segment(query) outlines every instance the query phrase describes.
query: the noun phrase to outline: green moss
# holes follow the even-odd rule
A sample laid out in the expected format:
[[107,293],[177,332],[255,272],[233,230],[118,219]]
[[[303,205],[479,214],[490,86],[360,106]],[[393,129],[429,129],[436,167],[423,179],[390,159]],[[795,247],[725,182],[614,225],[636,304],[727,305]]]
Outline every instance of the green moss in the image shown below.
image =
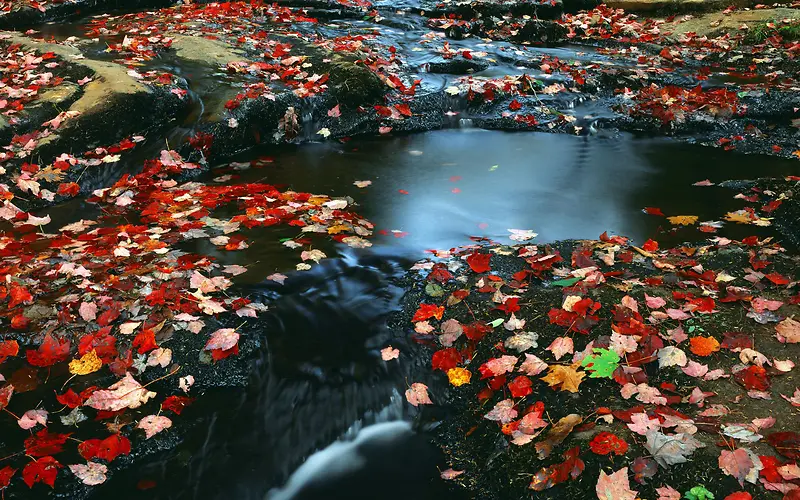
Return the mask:
[[749,44],[760,44],[770,37],[777,35],[781,36],[785,40],[796,40],[800,39],[800,22],[794,22],[787,25],[783,25],[776,28],[772,28],[767,25],[770,23],[762,23],[757,25],[750,29],[742,42]]

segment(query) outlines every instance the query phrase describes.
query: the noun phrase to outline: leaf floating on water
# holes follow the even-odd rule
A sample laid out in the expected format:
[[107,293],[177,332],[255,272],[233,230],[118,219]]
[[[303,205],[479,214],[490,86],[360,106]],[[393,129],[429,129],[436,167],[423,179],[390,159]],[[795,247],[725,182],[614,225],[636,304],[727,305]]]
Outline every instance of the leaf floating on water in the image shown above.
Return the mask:
[[539,459],[542,460],[548,457],[551,453],[554,447],[562,443],[577,425],[582,422],[582,416],[575,414],[569,414],[558,421],[549,431],[543,441],[536,443],[535,448]]
[[428,388],[425,384],[419,383],[413,383],[410,388],[405,391],[405,396],[408,402],[414,406],[430,404],[433,404],[428,393]]
[[694,225],[698,220],[698,216],[690,215],[683,215],[681,216],[672,216],[667,218],[671,224],[676,225],[684,225],[682,226]]
[[577,371],[573,366],[550,365],[547,376],[540,378],[552,388],[558,388],[562,391],[568,391],[574,393],[578,393],[580,385],[586,373]]
[[69,371],[74,375],[86,375],[97,371],[102,367],[103,363],[101,359],[97,355],[96,351],[93,349],[80,358],[72,360],[69,364]]

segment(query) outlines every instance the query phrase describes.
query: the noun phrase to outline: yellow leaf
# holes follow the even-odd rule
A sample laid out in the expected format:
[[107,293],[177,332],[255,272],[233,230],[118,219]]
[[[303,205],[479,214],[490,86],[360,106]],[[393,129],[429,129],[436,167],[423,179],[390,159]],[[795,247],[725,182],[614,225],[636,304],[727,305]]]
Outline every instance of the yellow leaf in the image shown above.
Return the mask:
[[69,364],[69,372],[75,375],[84,375],[92,373],[100,369],[103,363],[97,355],[94,349],[78,359],[73,359]]
[[673,216],[668,218],[671,224],[676,225],[682,225],[686,226],[695,224],[698,220],[698,216],[690,215],[683,215],[681,216]]
[[547,375],[541,379],[547,383],[550,387],[555,388],[560,385],[560,390],[576,393],[579,391],[579,386],[585,374],[584,372],[579,372],[572,366],[554,365],[550,365]]
[[448,369],[447,374],[449,381],[453,386],[457,387],[469,383],[471,378],[471,372],[463,368],[459,367]]
[[350,229],[350,227],[346,225],[342,224],[337,224],[327,228],[328,235],[329,234],[339,234],[343,232],[348,232]]

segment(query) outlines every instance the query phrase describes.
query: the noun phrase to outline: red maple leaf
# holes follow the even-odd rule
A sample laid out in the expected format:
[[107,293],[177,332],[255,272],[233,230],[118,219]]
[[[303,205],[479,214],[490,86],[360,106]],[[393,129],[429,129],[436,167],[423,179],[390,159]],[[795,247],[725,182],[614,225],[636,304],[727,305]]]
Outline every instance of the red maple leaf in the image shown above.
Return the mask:
[[70,347],[70,342],[66,339],[56,339],[47,333],[42,343],[37,350],[30,349],[26,351],[26,356],[29,363],[34,366],[41,367],[47,367],[62,361],[66,360],[69,355]]
[[623,440],[612,433],[608,432],[600,432],[590,443],[590,447],[593,452],[600,455],[607,455],[611,453],[618,455],[624,455],[628,449],[628,444]]
[[4,468],[0,469],[0,490],[6,488],[9,484],[12,477],[16,473],[17,469],[14,469],[9,466],[5,466]]
[[770,386],[770,382],[766,371],[763,367],[752,365],[746,369],[735,373],[734,378],[739,384],[749,390],[766,391]]
[[35,483],[41,482],[46,484],[53,488],[59,468],[63,467],[58,461],[51,456],[46,456],[29,463],[23,468],[22,475],[24,481],[31,489]]
[[218,361],[226,358],[233,355],[238,355],[239,351],[239,345],[237,344],[232,347],[226,350],[220,349],[211,349],[210,351],[213,361]]
[[651,239],[649,239],[642,245],[642,249],[648,252],[654,252],[658,250],[659,246],[657,242]]
[[10,297],[10,301],[8,307],[10,309],[15,307],[20,304],[29,304],[33,302],[33,297],[31,293],[25,288],[13,282],[12,282],[9,293]]
[[454,368],[461,362],[462,358],[461,354],[454,348],[447,348],[435,352],[432,357],[432,369],[436,370],[437,369],[444,371]]
[[777,452],[790,459],[795,460],[800,459],[800,434],[796,432],[788,431],[778,432],[770,434],[767,438],[767,442],[774,447]]
[[182,396],[173,395],[166,398],[162,405],[162,409],[171,411],[179,415],[180,415],[182,411],[194,401],[194,398]]
[[12,340],[8,341],[4,341],[0,342],[0,364],[6,361],[7,358],[17,356],[19,350],[19,346],[16,340]]
[[98,439],[89,439],[78,445],[78,451],[82,457],[88,461],[94,458],[98,458],[106,460],[110,462],[120,455],[128,455],[131,450],[131,444],[129,439],[119,434],[114,434],[102,440]]
[[508,387],[511,393],[514,398],[523,397],[528,395],[532,393],[532,381],[525,375],[516,377],[513,381],[508,384]]
[[491,254],[481,254],[476,252],[468,256],[466,260],[472,270],[476,273],[482,273],[487,272],[491,270],[490,265]]
[[421,303],[418,309],[412,319],[413,322],[423,321],[434,317],[437,319],[441,320],[445,308],[442,306],[438,306],[430,304]]
[[110,335],[111,327],[105,327],[95,332],[85,335],[80,339],[78,349],[78,354],[82,356],[94,349],[99,358],[106,364],[110,363],[117,357],[118,353],[117,349],[115,345],[117,340],[114,336]]
[[9,384],[0,389],[0,410],[4,409],[8,404],[14,392],[14,385]]
[[46,427],[24,441],[26,454],[35,457],[43,457],[56,454],[62,451],[64,444],[72,433],[63,434],[55,433],[49,433]]
[[785,285],[790,283],[790,280],[784,276],[778,273],[773,272],[764,276],[775,285]]
[[520,102],[515,99],[511,101],[509,105],[509,109],[512,111],[516,111],[520,109],[521,109],[522,106]]
[[138,353],[143,354],[150,351],[158,348],[158,345],[155,341],[154,332],[150,329],[146,329],[141,332],[137,335],[133,341],[132,345],[138,348]]

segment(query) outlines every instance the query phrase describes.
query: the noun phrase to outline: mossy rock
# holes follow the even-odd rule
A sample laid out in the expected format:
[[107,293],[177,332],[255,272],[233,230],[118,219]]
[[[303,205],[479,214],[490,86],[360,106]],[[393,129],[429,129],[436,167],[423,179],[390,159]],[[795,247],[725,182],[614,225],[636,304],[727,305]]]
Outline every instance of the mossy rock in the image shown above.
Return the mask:
[[329,70],[330,80],[330,91],[339,103],[353,107],[375,103],[384,96],[387,87],[374,73],[367,68],[352,62],[339,60],[332,62]]

